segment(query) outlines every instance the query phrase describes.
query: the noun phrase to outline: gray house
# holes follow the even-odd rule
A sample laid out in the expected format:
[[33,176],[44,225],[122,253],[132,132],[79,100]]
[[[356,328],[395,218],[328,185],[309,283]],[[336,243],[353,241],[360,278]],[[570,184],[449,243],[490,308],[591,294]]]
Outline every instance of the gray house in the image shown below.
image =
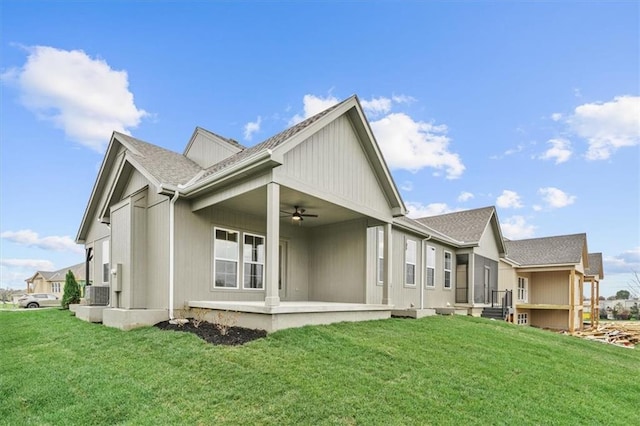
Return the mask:
[[[239,312],[238,325],[274,330],[304,324],[389,317],[393,306],[394,252],[392,229],[396,218],[407,212],[356,97],[352,97],[248,149],[234,141],[197,128],[182,155],[116,132],[112,136],[89,201],[76,240],[86,246],[91,281],[99,287],[109,287],[109,306],[81,306],[77,314],[82,318],[125,329],[166,320],[185,307]],[[381,260],[370,263],[371,247],[382,246]]]

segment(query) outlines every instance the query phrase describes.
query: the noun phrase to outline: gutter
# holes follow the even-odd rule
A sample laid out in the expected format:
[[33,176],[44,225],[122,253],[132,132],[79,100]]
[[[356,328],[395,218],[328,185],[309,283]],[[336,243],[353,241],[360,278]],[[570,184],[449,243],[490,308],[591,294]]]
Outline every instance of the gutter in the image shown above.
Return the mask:
[[169,219],[169,314],[170,320],[174,320],[174,283],[175,261],[175,239],[174,235],[175,231],[175,204],[180,195],[180,193],[176,190],[170,200]]
[[432,235],[428,235],[428,237],[422,239],[422,257],[423,261],[422,263],[423,271],[421,274],[420,298],[420,310],[424,310],[424,295],[425,279],[426,263],[426,259],[425,242],[430,240],[432,237]]

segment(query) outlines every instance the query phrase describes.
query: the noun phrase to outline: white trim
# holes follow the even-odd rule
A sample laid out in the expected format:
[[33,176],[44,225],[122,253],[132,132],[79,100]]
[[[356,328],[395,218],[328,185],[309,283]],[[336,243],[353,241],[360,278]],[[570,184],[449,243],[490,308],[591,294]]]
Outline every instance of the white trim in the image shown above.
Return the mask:
[[[213,230],[212,241],[213,247],[212,251],[213,257],[212,267],[213,275],[213,289],[218,290],[240,289],[240,273],[239,269],[240,259],[240,246],[241,232],[230,229],[214,226]],[[236,259],[229,258],[219,257],[216,256],[216,233],[218,230],[226,232],[231,234],[235,233],[238,237],[236,252]],[[236,262],[236,282],[234,287],[220,286],[216,286],[216,261],[219,259],[225,261],[231,261]]]
[[[417,241],[413,240],[414,239],[405,238],[404,275],[404,285],[410,287],[415,287],[417,282]],[[413,268],[413,282],[408,282],[407,266],[412,264]],[[413,258],[413,262],[409,261],[410,249],[410,245],[412,245]]]
[[[452,252],[446,250],[444,251],[443,268],[443,288],[449,290],[453,289],[453,256]],[[447,270],[447,255],[449,255],[450,264]],[[449,285],[447,286],[446,278],[447,276],[447,271],[449,274]]]
[[[242,289],[252,291],[264,291],[265,285],[265,271],[266,249],[266,237],[262,235],[247,232],[243,232],[242,235],[241,255],[242,261],[242,269],[241,273]],[[261,238],[262,240],[263,251],[262,256],[262,262],[256,261],[247,261],[245,255],[246,257],[245,246],[246,245],[245,238],[247,236]],[[245,264],[258,265],[262,265],[262,275],[260,283],[261,287],[257,288],[245,287]]]
[[384,281],[384,227],[377,227],[376,230],[376,279],[377,285],[383,285]]
[[[435,288],[436,278],[436,259],[437,251],[435,246],[427,245],[426,253],[425,272],[426,276],[425,283],[425,288]],[[429,269],[433,269],[433,281],[431,285],[429,285],[429,275],[428,273]],[[433,253],[432,258],[429,254]]]
[[[517,293],[516,298],[517,296],[517,301],[523,302],[527,302],[528,300],[528,278],[520,276],[518,276],[517,279]],[[521,281],[523,284],[522,288],[520,285]]]

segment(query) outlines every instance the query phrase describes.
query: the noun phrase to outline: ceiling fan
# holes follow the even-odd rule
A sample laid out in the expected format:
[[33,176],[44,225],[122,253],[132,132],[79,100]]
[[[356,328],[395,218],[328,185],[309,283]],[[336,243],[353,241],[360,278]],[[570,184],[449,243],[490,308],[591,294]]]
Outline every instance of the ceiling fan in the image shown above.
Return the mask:
[[302,218],[309,217],[316,218],[319,216],[316,214],[305,214],[305,209],[298,206],[294,206],[294,211],[292,212],[285,211],[281,210],[281,213],[288,214],[286,215],[291,215],[291,220],[298,223],[303,221],[304,219]]

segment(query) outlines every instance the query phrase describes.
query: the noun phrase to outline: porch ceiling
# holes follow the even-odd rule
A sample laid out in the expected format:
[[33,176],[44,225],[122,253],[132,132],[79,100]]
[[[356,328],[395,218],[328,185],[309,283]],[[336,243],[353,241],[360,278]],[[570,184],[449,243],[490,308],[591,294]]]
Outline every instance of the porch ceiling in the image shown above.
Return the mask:
[[[299,226],[306,227],[314,227],[321,226],[333,223],[341,222],[363,217],[362,214],[353,211],[307,194],[281,186],[280,193],[280,211],[294,212],[294,205],[304,209],[306,214],[317,214],[318,218],[306,217]],[[266,216],[266,187],[261,187],[226,200],[217,204],[220,207],[262,217]],[[292,222],[291,215],[281,213],[281,222]]]

